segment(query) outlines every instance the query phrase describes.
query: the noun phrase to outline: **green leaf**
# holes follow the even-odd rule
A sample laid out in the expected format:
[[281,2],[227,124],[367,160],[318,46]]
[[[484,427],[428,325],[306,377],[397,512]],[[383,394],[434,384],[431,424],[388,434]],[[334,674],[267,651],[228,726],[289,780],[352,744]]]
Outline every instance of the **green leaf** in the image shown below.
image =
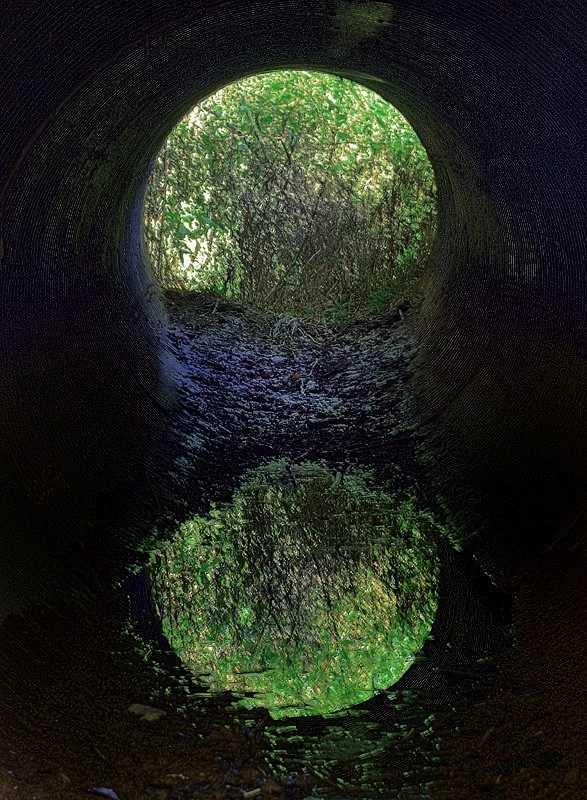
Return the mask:
[[182,222],[177,227],[175,231],[175,236],[181,239],[185,237],[190,236],[191,232]]

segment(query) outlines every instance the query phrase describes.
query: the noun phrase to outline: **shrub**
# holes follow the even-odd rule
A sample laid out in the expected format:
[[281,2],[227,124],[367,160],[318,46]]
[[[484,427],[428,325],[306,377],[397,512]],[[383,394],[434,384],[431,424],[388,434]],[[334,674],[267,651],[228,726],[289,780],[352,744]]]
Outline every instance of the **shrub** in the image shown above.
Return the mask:
[[157,159],[145,203],[146,240],[154,272],[163,287],[213,291],[221,296],[282,313],[310,313],[317,317],[340,316],[341,306],[353,315],[379,312],[398,299],[417,292],[435,229],[435,186],[431,165],[413,129],[396,109],[370,90],[333,75],[298,71],[282,71],[253,76],[223,88],[194,108],[172,131]]

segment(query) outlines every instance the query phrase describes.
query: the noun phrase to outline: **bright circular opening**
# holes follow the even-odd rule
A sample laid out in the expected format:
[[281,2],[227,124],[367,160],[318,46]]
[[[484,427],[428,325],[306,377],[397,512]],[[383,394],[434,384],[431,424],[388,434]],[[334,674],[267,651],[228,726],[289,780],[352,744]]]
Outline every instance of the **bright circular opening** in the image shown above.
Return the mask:
[[203,291],[279,313],[307,315],[334,322],[377,314],[403,299],[421,296],[427,268],[427,258],[436,229],[436,191],[432,167],[416,133],[400,112],[374,92],[352,81],[325,73],[290,70],[256,75],[228,85],[198,104],[171,132],[157,158],[150,182],[144,210],[146,241],[153,271],[163,288]]
[[430,632],[436,611],[439,564],[435,544],[438,527],[430,514],[418,509],[414,500],[401,500],[377,488],[370,473],[357,469],[337,473],[323,463],[292,464],[282,459],[251,472],[231,502],[214,506],[209,516],[189,519],[170,542],[152,555],[149,571],[154,602],[168,640],[187,666],[214,692],[233,691],[242,707],[264,706],[274,718],[333,713],[363,701],[396,682],[408,668]]

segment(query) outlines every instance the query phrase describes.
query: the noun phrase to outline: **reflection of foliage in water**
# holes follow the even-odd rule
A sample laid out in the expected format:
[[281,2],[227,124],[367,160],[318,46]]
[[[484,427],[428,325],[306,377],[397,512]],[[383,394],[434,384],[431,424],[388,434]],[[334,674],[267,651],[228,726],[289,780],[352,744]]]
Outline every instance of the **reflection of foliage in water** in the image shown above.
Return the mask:
[[336,474],[321,464],[290,465],[281,460],[253,472],[230,504],[216,505],[207,518],[197,517],[182,525],[179,534],[152,558],[150,571],[153,596],[171,644],[196,673],[203,674],[213,690],[252,693],[241,704],[266,706],[274,716],[327,713],[361,702],[400,678],[430,631],[436,607],[437,556],[433,540],[437,527],[429,513],[418,511],[413,501],[398,502],[393,496],[374,488],[370,474],[358,471]]

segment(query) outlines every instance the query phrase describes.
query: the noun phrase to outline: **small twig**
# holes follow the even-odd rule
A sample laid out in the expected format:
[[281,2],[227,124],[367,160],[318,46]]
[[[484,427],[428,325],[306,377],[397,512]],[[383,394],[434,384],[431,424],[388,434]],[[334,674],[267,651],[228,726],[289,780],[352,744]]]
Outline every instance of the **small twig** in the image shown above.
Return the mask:
[[487,729],[480,739],[479,745],[480,747],[484,745],[494,732],[495,731],[495,727],[489,727],[491,728]]
[[306,336],[308,338],[316,344],[318,344],[318,343],[314,337],[306,330],[302,327],[300,326],[302,333],[302,335]]
[[97,754],[102,760],[106,762],[107,760],[106,756],[102,753],[93,741],[91,741],[91,743],[92,747]]
[[330,778],[326,776],[320,774],[311,764],[307,764],[306,767],[309,773],[321,781],[327,784],[340,790],[346,790],[345,786]]

